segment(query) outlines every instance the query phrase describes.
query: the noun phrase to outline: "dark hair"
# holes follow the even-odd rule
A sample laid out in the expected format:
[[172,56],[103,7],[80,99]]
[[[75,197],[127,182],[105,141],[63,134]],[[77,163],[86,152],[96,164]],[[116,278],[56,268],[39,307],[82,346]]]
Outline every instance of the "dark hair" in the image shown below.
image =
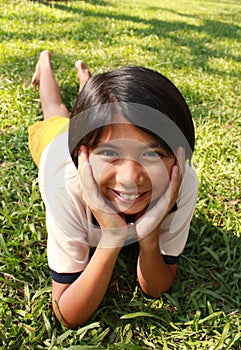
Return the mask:
[[141,67],[127,67],[109,72],[100,74],[93,76],[89,79],[80,93],[71,114],[69,129],[69,148],[74,164],[78,167],[78,151],[81,144],[85,144],[89,147],[93,147],[97,144],[104,126],[113,123],[113,117],[120,114],[133,124],[158,138],[167,151],[172,152],[179,146],[185,147],[186,153],[186,158],[191,159],[195,141],[194,128],[191,113],[182,95],[173,83],[163,75],[155,71]]

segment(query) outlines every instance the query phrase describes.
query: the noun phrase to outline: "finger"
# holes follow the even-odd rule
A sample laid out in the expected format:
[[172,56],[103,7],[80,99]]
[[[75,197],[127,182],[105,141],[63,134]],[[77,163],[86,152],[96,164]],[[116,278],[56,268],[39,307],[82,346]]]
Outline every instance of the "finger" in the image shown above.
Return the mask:
[[169,188],[172,192],[176,190],[180,187],[185,170],[185,149],[182,147],[178,147],[177,151],[176,152],[176,163],[177,164],[173,165],[171,172]]
[[171,179],[167,190],[165,194],[166,201],[169,203],[168,208],[168,210],[171,210],[172,206],[173,207],[177,200],[179,196],[179,192],[182,181],[182,176],[180,168],[176,165],[174,165],[172,170]]
[[85,146],[81,145],[78,153],[78,170],[82,177],[82,172],[84,165],[84,163],[89,161],[88,152],[88,148]]
[[179,175],[183,176],[185,168],[185,149],[181,146],[177,148],[176,153],[176,165],[179,167],[180,171]]
[[178,147],[177,151],[176,152],[176,163],[177,164],[173,165],[170,178],[170,182],[167,190],[165,196],[169,204],[169,210],[173,206],[178,198],[181,184],[185,169],[185,149],[182,147]]

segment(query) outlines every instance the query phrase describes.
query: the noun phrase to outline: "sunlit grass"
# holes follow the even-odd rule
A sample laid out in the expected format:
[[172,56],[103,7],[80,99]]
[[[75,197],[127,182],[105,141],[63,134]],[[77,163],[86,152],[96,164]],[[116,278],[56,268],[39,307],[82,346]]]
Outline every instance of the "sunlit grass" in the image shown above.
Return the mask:
[[[107,349],[240,349],[240,301],[241,253],[240,235],[241,219],[241,183],[240,60],[240,14],[241,5],[239,1],[169,0],[158,1],[128,0],[48,1],[39,2],[2,0],[0,4],[0,58],[1,168],[1,195],[0,278],[1,282],[0,299],[0,349]],[[86,326],[73,331],[64,329],[54,318],[51,308],[51,283],[46,258],[46,235],[44,209],[38,190],[37,171],[30,157],[27,142],[27,126],[42,118],[37,91],[30,86],[31,77],[39,53],[48,47],[53,53],[53,65],[65,103],[71,108],[74,102],[78,88],[74,66],[75,59],[83,59],[93,73],[128,65],[141,65],[158,70],[171,79],[179,88],[186,98],[194,116],[197,139],[194,161],[200,183],[199,199],[188,242],[181,260],[176,282],[170,291],[158,299],[149,298],[142,294],[136,282],[135,267],[135,254],[128,248],[119,257],[108,292],[101,305]]]

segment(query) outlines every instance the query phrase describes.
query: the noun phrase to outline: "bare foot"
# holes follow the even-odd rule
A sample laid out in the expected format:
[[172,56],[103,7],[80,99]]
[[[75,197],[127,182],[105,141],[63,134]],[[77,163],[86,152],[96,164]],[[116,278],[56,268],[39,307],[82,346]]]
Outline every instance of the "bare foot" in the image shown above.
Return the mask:
[[83,61],[79,60],[75,62],[75,67],[77,71],[77,75],[79,80],[80,85],[79,86],[79,93],[82,90],[86,82],[87,82],[91,75],[87,67]]
[[39,59],[35,67],[35,71],[33,75],[32,80],[31,82],[33,86],[39,86],[40,80],[41,66],[43,65],[47,65],[51,66],[51,53],[47,50],[43,50],[45,51],[42,51],[39,57]]

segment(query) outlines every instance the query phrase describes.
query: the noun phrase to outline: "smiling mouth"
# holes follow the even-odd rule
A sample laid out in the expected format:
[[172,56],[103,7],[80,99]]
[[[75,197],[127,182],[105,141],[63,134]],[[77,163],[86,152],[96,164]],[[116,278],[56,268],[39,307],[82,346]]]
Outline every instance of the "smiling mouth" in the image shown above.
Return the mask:
[[120,192],[115,190],[111,190],[116,198],[121,201],[124,202],[135,202],[140,200],[144,198],[148,192],[138,193],[134,193]]

